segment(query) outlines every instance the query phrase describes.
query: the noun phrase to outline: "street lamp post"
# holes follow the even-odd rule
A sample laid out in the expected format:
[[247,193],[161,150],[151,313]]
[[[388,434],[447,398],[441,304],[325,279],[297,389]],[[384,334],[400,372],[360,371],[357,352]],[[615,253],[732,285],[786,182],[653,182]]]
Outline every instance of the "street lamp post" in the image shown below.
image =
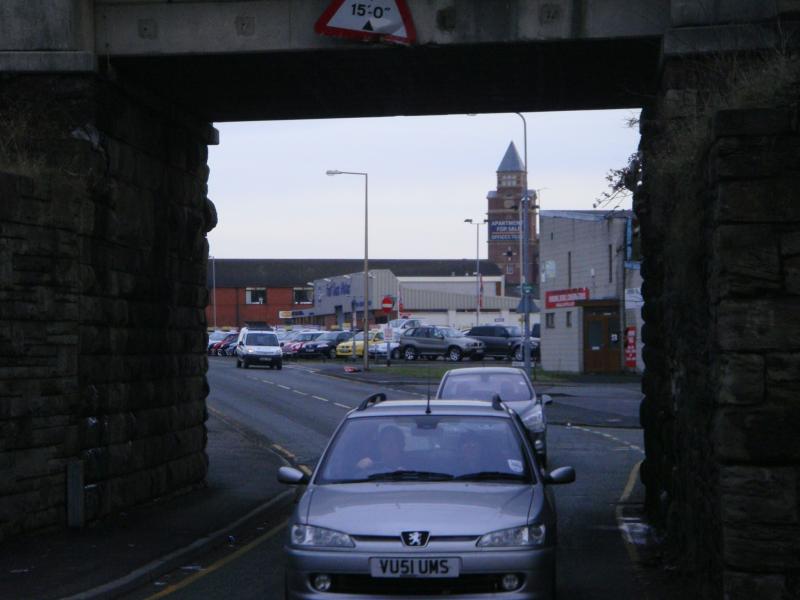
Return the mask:
[[480,225],[488,223],[488,219],[484,219],[481,221],[475,221],[470,218],[464,220],[465,223],[476,225],[476,326],[480,325],[481,292],[480,275],[479,248],[480,248],[479,241],[479,235]]
[[214,330],[217,331],[217,313],[216,290],[215,265],[215,256],[210,256],[212,263],[212,294],[213,312],[213,316]]
[[530,314],[529,310],[530,296],[528,289],[529,255],[529,242],[530,238],[529,223],[529,205],[530,201],[528,187],[527,123],[523,113],[515,112],[523,121],[524,149],[524,180],[522,206],[522,270],[520,277],[522,302],[524,313],[524,331],[523,346],[524,368],[526,373],[530,373],[531,367],[530,336]]
[[[369,277],[368,254],[368,174],[365,172],[348,172],[336,170],[327,170],[325,174],[332,176],[341,174],[363,176],[365,185],[365,203],[364,214],[365,214],[364,227],[364,314],[363,318],[364,322],[365,349],[363,353],[363,367],[365,371],[369,369],[368,355],[366,341],[369,325]],[[353,342],[354,353],[355,355],[355,339]]]

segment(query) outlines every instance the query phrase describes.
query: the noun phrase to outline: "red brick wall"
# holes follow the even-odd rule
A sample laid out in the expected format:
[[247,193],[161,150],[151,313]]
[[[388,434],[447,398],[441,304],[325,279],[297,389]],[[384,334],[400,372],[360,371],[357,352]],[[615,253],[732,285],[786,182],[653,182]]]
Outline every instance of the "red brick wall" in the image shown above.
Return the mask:
[[214,327],[214,300],[216,296],[216,323],[218,328],[241,327],[248,322],[262,321],[273,325],[283,322],[279,319],[278,311],[307,308],[312,305],[293,305],[293,290],[289,288],[267,288],[267,302],[263,304],[245,304],[245,288],[217,288],[215,292],[209,289],[209,303],[205,310],[209,327]]

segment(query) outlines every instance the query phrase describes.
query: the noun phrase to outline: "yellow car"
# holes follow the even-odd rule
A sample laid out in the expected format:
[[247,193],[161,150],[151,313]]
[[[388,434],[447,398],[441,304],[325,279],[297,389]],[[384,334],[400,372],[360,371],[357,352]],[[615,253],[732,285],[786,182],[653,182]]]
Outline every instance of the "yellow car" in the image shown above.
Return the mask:
[[[350,340],[338,344],[336,348],[336,357],[353,357],[353,339],[355,339],[356,351],[356,356],[362,357],[364,352],[364,336],[363,332],[359,332]],[[383,341],[383,332],[379,330],[369,331],[368,344],[375,344]]]

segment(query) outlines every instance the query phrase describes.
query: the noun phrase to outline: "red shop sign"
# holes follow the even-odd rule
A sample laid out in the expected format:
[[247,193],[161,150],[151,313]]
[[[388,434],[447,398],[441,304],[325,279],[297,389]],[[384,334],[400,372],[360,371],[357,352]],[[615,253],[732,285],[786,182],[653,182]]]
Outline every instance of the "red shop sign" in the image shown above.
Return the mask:
[[589,288],[574,288],[563,290],[553,290],[545,293],[545,308],[549,309],[575,306],[577,301],[584,301],[589,299]]

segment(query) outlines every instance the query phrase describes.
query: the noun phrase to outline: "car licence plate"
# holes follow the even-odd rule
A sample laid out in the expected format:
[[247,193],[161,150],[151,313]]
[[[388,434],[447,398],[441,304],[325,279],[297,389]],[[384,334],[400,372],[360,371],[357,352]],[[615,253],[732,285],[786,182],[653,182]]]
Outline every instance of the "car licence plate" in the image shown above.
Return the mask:
[[429,557],[421,558],[389,557],[370,558],[370,569],[372,577],[392,578],[408,577],[413,578],[453,578],[459,576],[460,568],[460,560],[456,558]]
[[272,362],[272,357],[261,357],[258,359],[262,362]]

